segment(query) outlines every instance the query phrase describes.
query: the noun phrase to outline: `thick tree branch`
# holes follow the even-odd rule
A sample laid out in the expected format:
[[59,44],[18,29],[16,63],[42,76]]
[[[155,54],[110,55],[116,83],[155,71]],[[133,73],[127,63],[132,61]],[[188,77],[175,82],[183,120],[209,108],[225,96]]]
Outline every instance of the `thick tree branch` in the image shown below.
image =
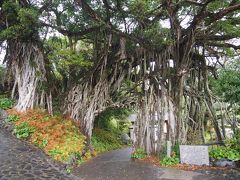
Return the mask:
[[210,35],[204,36],[206,35],[202,34],[198,36],[197,35],[196,40],[201,42],[204,41],[210,41],[208,40],[215,41],[225,41],[230,40],[234,38],[236,38],[236,36],[230,35]]
[[138,43],[147,49],[151,49],[152,51],[151,43],[147,40],[140,37],[135,37],[134,35],[126,33],[123,32],[118,29],[117,29],[109,22],[104,21],[103,17],[95,12],[85,1],[86,0],[75,0],[78,5],[82,7],[82,9],[86,11],[90,17],[99,23],[104,25],[103,27],[107,28],[109,30],[113,33],[121,37],[124,37],[129,39],[136,43]]
[[77,37],[83,36],[92,32],[99,30],[99,28],[102,26],[97,26],[88,28],[81,31],[75,32],[68,30],[63,29],[58,26],[56,26],[42,22],[41,21],[41,25],[48,27],[50,27],[56,30],[62,34],[68,36],[79,36]]
[[220,43],[208,42],[210,43],[206,43],[206,45],[211,46],[219,47],[226,48],[232,48],[236,50],[239,50],[240,49],[240,45],[236,45],[229,43]]
[[228,14],[233,12],[237,10],[240,10],[240,2],[239,4],[235,4],[231,6],[231,5],[228,7],[218,12],[219,13],[209,14],[209,17],[210,15],[209,22],[206,24],[209,25],[214,22],[222,18]]

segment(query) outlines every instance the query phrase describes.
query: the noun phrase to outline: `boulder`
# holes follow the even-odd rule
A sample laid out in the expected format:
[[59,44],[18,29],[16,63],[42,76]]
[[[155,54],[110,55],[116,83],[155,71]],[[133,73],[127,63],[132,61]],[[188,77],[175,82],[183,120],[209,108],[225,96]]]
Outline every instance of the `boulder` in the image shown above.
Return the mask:
[[131,140],[128,134],[125,133],[121,135],[121,139],[125,144],[126,142],[126,144],[130,142]]
[[4,120],[8,117],[7,112],[1,109],[0,110],[0,120]]
[[216,160],[214,163],[215,166],[222,167],[236,167],[236,163],[234,161],[226,159],[219,159],[221,160]]
[[236,160],[238,161],[234,161],[235,163],[236,168],[240,168],[240,160]]

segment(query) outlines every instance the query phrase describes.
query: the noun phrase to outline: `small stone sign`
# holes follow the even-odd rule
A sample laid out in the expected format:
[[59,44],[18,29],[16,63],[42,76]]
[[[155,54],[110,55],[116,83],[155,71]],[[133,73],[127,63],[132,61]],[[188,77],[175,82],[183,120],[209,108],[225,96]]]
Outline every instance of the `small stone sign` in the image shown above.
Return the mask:
[[167,157],[171,157],[171,150],[172,146],[171,141],[167,141]]
[[192,145],[180,145],[180,155],[181,163],[197,165],[209,165],[209,159],[208,146]]

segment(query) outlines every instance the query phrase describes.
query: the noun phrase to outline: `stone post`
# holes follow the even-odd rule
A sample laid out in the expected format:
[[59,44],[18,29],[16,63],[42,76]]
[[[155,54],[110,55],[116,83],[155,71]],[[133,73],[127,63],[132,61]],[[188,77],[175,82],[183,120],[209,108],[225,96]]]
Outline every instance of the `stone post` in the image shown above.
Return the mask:
[[167,141],[167,157],[171,157],[171,150],[172,146],[171,141]]

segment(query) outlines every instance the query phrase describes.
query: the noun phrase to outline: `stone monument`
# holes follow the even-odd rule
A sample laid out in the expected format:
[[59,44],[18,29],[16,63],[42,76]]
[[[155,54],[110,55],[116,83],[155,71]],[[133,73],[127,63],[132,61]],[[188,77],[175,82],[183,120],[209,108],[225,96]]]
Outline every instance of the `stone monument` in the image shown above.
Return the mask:
[[180,155],[181,163],[197,165],[209,165],[209,159],[208,146],[196,145],[180,145]]

